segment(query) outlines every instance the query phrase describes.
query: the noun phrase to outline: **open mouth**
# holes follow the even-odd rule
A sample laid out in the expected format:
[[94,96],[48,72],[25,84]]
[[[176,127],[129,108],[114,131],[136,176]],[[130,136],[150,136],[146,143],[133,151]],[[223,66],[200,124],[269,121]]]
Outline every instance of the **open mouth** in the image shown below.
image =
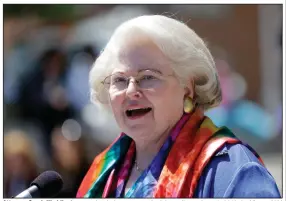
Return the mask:
[[148,107],[147,108],[143,108],[133,109],[127,110],[126,113],[127,117],[139,117],[143,116],[152,110],[152,108]]

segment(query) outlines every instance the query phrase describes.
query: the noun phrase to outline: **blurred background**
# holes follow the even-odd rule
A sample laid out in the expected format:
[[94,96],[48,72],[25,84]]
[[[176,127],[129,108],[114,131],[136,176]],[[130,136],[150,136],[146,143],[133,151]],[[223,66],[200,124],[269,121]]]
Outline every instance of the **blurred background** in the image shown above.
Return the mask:
[[108,145],[119,134],[119,130],[112,116],[106,113],[97,105],[91,104],[89,100],[88,74],[91,66],[117,26],[122,22],[133,17],[146,14],[163,14],[185,22],[205,40],[214,56],[219,73],[223,91],[223,103],[218,107],[206,112],[218,126],[225,125],[233,129],[236,135],[258,151],[282,191],[282,30],[282,5],[50,5],[7,5],[3,7],[4,17],[4,180],[4,197],[14,196],[28,187],[31,181],[42,171],[53,169],[60,173],[64,180],[64,189],[58,197],[66,198],[75,197],[77,189],[94,157]]

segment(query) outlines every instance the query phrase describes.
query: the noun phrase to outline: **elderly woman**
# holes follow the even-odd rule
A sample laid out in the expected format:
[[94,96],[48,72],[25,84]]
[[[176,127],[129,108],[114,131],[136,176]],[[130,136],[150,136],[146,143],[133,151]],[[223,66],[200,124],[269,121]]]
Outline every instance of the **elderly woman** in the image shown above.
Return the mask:
[[92,91],[92,99],[101,103],[113,114],[122,132],[112,145],[95,158],[78,191],[77,197],[129,198],[133,197],[170,198],[251,197],[281,197],[274,180],[255,151],[235,137],[227,127],[217,128],[208,117],[204,116],[204,111],[219,104],[221,100],[221,91],[215,66],[212,56],[202,39],[192,29],[178,21],[164,16],[156,15],[154,16],[143,16],[132,19],[120,25],[116,30],[104,50],[96,61],[90,73],[90,80]]

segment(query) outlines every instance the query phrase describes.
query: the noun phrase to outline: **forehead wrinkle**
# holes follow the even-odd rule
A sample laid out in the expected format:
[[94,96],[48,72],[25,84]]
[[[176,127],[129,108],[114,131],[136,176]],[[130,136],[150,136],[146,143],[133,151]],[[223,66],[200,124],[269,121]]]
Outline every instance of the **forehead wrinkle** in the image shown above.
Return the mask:
[[[153,59],[151,56],[151,59],[135,58],[139,55],[136,55],[133,57],[129,54],[124,51],[121,51],[118,55],[118,60],[117,60],[121,66],[121,70],[119,68],[118,71],[122,71],[124,69],[128,70],[129,71],[140,72],[146,70],[154,70],[161,73],[164,71],[164,67],[170,65],[170,61],[169,63],[164,57],[161,57],[161,55],[158,57],[155,56]],[[147,56],[150,58],[147,54],[146,56]]]

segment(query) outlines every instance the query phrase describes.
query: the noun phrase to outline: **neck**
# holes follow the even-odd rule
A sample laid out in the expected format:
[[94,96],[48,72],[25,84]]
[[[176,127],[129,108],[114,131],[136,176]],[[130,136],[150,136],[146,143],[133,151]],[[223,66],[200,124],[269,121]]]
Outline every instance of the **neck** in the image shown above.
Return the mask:
[[169,135],[170,129],[166,129],[168,130],[162,134],[158,137],[154,139],[134,139],[136,147],[136,158],[137,164],[141,170],[143,170],[147,168],[150,164],[159,151],[162,146]]

